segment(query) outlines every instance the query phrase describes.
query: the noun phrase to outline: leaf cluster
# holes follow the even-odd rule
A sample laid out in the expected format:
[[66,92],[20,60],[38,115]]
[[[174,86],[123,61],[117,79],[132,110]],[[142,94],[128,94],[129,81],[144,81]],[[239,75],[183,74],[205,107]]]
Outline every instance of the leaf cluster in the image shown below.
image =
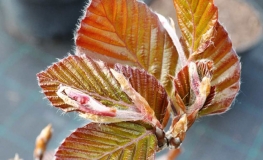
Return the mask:
[[[173,0],[177,15],[177,19],[182,35],[178,37],[173,26],[173,22],[154,12],[143,3],[135,0],[92,0],[86,7],[85,14],[81,19],[75,35],[75,55],[70,55],[37,74],[39,84],[45,95],[54,106],[66,112],[76,111],[80,116],[93,121],[83,127],[79,128],[66,138],[56,152],[56,159],[154,159],[156,152],[166,148],[175,149],[179,147],[184,139],[187,131],[197,118],[208,115],[219,114],[227,111],[238,93],[240,86],[240,64],[238,56],[232,48],[232,44],[227,32],[218,21],[218,11],[212,0]],[[168,131],[164,130],[171,115],[172,122]]]

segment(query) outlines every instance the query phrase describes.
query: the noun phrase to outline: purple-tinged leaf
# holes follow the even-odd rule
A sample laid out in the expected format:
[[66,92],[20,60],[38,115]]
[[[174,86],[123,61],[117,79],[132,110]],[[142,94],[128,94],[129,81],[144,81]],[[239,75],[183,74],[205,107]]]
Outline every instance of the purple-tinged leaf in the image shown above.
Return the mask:
[[170,103],[168,99],[168,96],[165,90],[155,77],[149,74],[144,70],[130,67],[129,66],[115,65],[115,70],[121,73],[126,77],[127,77],[129,81],[132,86],[141,96],[145,98],[149,105],[155,113],[156,118],[159,120],[163,127],[165,127],[170,114],[168,108],[170,105]]
[[[132,121],[143,120],[155,126],[162,127],[159,121],[155,116],[154,108],[163,112],[157,114],[164,114],[168,105],[167,95],[162,87],[154,77],[142,72],[149,83],[149,87],[156,85],[159,86],[159,90],[155,91],[156,99],[151,101],[152,108],[148,103],[149,97],[147,100],[138,93],[129,82],[128,77],[108,67],[107,64],[101,61],[96,61],[83,55],[84,56],[69,56],[50,66],[47,70],[40,73],[38,75],[39,84],[45,94],[54,106],[59,108],[66,112],[77,111],[83,117],[91,120],[95,122],[100,122],[107,123],[125,121]],[[137,90],[142,93],[146,96],[146,97],[153,93],[152,90],[148,90]],[[135,74],[133,78],[139,78],[138,80],[143,82],[144,81],[143,77],[136,77]],[[161,102],[159,103],[152,103],[155,101]],[[161,120],[164,118],[158,115]]]
[[214,94],[213,99],[210,103],[203,108],[199,114],[199,116],[222,113],[228,110],[230,106],[234,100],[240,88],[240,76],[241,66],[239,58],[235,51],[232,48],[232,44],[227,32],[220,23],[217,23],[215,30],[213,41],[213,45],[209,46],[203,53],[190,56],[191,61],[199,61],[203,59],[208,60],[213,62],[213,74],[211,82],[211,86],[215,86],[215,92],[210,94]]

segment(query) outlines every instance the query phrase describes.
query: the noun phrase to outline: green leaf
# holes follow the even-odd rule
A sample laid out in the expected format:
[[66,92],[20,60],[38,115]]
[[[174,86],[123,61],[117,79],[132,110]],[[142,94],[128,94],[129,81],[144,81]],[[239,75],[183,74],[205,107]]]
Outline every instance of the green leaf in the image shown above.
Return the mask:
[[147,130],[147,128],[142,125],[136,123],[128,122],[120,122],[122,123],[103,124],[91,123],[81,128],[79,128],[75,131],[68,137],[64,141],[58,149],[55,155],[57,160],[72,159],[95,159],[105,160],[108,159],[119,160],[123,159],[127,160],[140,159],[154,159],[155,153],[157,149],[157,140],[152,130]]
[[165,90],[155,77],[149,74],[144,70],[142,69],[134,68],[127,66],[123,66],[118,64],[116,65],[115,66],[115,70],[121,73],[126,77],[127,77],[129,81],[132,86],[141,96],[145,98],[148,103],[155,113],[156,118],[163,124],[164,128],[167,122],[165,120],[170,118],[165,116],[169,116],[168,106],[170,105],[168,98],[168,96]]
[[203,52],[206,48],[212,44],[212,40],[213,36],[214,28],[217,22],[218,16],[218,12],[217,7],[214,6],[213,1],[214,0],[174,0],[174,3],[176,10],[178,22],[182,33],[182,43],[184,47],[186,56],[188,58],[190,54]]
[[143,68],[158,79],[168,91],[171,87],[171,82],[168,76],[171,75],[175,75],[176,68],[178,61],[178,54],[171,38],[160,22],[158,16],[154,13],[143,3],[133,0],[126,1],[120,0],[92,0],[86,11],[86,12],[81,21],[75,37],[77,54],[87,54],[89,57],[101,60],[112,64],[119,63]]

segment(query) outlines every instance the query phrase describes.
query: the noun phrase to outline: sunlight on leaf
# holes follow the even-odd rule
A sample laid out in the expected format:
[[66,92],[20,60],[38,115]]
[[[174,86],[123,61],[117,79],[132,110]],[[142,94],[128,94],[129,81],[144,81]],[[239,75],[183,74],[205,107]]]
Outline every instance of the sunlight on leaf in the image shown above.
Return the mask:
[[119,0],[110,1],[108,0],[93,0],[87,9],[85,15],[82,19],[75,37],[76,45],[76,54],[87,54],[89,57],[101,60],[112,64],[119,63],[126,64],[143,68],[158,79],[164,85],[166,89],[170,89],[171,85],[171,82],[167,75],[175,75],[178,58],[178,54],[171,38],[160,22],[158,16],[149,9],[146,4],[132,0],[127,1]]
[[214,71],[211,83],[212,86],[215,86],[214,100],[200,112],[200,116],[212,114],[216,114],[224,112],[229,109],[229,107],[235,98],[240,88],[240,78],[241,66],[239,58],[236,53],[232,48],[232,44],[227,32],[220,23],[216,23],[215,32],[213,40],[213,45],[206,49],[202,54],[194,55],[189,59],[196,61],[203,59],[207,59],[213,61],[214,65]]
[[[80,113],[80,116],[87,118],[95,122],[104,122],[108,123],[113,122],[142,120],[162,128],[159,120],[163,121],[169,105],[167,95],[164,89],[154,77],[141,70],[127,66],[117,65],[116,71],[108,67],[107,64],[101,61],[96,61],[84,56],[69,56],[50,66],[47,70],[40,73],[38,75],[39,84],[43,90],[44,93],[54,106],[59,108],[66,112],[76,111]],[[146,81],[149,88],[145,87],[140,88],[140,84],[146,85]],[[126,70],[133,71],[135,74],[126,72]],[[156,111],[158,119],[154,116]]]
[[79,128],[75,131],[68,137],[64,141],[58,149],[55,155],[57,160],[72,159],[117,159],[115,160],[122,159],[132,160],[135,159],[154,159],[157,142],[156,138],[152,131],[153,130],[148,130],[143,126],[139,124],[128,122],[120,122],[122,123],[103,124],[91,123],[81,128]]
[[[56,159],[131,159],[155,159],[155,153],[165,148],[175,149],[179,148],[186,135],[187,131],[198,118],[206,115],[219,114],[227,111],[237,95],[240,88],[240,73],[241,67],[239,58],[232,47],[232,43],[227,32],[218,21],[218,10],[211,0],[173,0],[179,26],[183,36],[179,40],[171,22],[150,10],[144,3],[136,0],[91,0],[86,7],[75,34],[75,55],[70,55],[37,74],[39,85],[46,96],[54,106],[66,112],[76,111],[80,116],[94,121],[83,127],[79,128],[66,138],[56,152]],[[172,113],[172,122],[168,131],[163,130]]]
[[[86,117],[95,121],[102,122],[121,121],[115,116],[126,116],[125,115],[118,113],[116,109],[123,110],[127,110],[131,112],[132,116],[139,116],[135,110],[131,109],[133,103],[127,94],[122,91],[118,82],[113,76],[107,66],[103,62],[99,61],[95,61],[89,58],[84,56],[80,57],[76,56],[69,56],[65,58],[49,67],[46,71],[41,72],[37,75],[38,77],[39,84],[43,90],[44,93],[54,106],[59,108],[66,112],[77,111],[84,114],[82,116]],[[128,114],[126,118],[128,119],[132,119]]]
[[214,6],[213,1],[214,0],[174,0],[174,3],[177,15],[179,27],[180,27],[182,34],[183,41],[183,45],[185,45],[185,50],[187,50],[186,55],[188,58],[190,53],[191,54],[195,53],[195,54],[203,52],[206,48],[212,44],[212,35],[214,31],[214,28],[216,24],[218,16],[218,12],[217,7]]
[[[205,103],[202,99],[202,107],[198,106],[199,110],[198,117],[206,115],[222,113],[229,109],[239,90],[240,86],[240,73],[241,67],[239,59],[236,53],[232,48],[232,44],[225,29],[224,29],[220,23],[217,23],[215,29],[213,40],[213,45],[209,46],[203,53],[195,54],[190,55],[189,60],[190,62],[194,62],[196,63],[200,80],[206,77],[210,79],[206,82],[208,83],[206,96]],[[178,73],[174,80],[174,86],[176,92],[184,103],[187,112],[192,113],[187,110],[193,111],[192,105],[197,97],[193,91],[194,87],[190,85],[190,77],[188,64]],[[179,100],[178,99],[175,94],[172,98],[174,102]],[[177,105],[177,110],[180,110],[180,105]],[[204,86],[203,85],[204,89],[207,88]]]

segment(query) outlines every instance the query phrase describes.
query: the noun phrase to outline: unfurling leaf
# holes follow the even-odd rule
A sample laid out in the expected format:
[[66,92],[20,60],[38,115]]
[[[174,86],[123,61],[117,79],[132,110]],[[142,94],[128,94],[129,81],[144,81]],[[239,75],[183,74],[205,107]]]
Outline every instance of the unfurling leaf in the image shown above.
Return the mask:
[[75,131],[68,137],[64,141],[58,149],[55,155],[57,160],[72,159],[98,159],[102,160],[109,159],[125,159],[129,160],[138,159],[145,159],[150,160],[154,159],[156,148],[157,150],[157,141],[153,131],[148,129],[142,125],[136,123],[128,122],[120,122],[122,123],[101,124],[91,123],[81,128],[79,128]]
[[213,38],[214,28],[216,25],[218,18],[218,12],[217,7],[214,6],[213,1],[214,0],[174,0],[174,3],[177,15],[178,23],[182,33],[182,36],[183,46],[185,46],[185,52],[188,59],[190,53],[191,54],[197,54],[202,52],[209,46],[213,43],[212,38]]
[[176,110],[179,115],[185,113],[190,114],[196,111],[197,110],[201,110],[206,103],[208,103],[213,100],[214,90],[214,86],[211,86],[211,81],[213,74],[213,65],[212,61],[205,60],[201,60],[195,63],[191,62],[181,70],[180,71],[174,79],[174,94],[171,98],[174,104],[175,104]]
[[156,118],[159,120],[163,127],[165,127],[170,114],[168,109],[170,105],[170,103],[168,99],[168,96],[165,90],[162,85],[158,82],[156,78],[146,72],[145,70],[132,67],[119,65],[115,65],[115,70],[121,73],[126,77],[127,77],[131,85],[141,96],[145,98],[149,105],[153,110],[155,113]]
[[[240,86],[240,64],[238,56],[232,48],[232,44],[226,31],[218,21],[217,13],[217,9],[214,5],[212,0],[197,1],[189,0],[191,1],[174,0],[175,7],[176,7],[179,25],[182,31],[182,36],[181,43],[186,56],[188,60],[187,64],[176,74],[174,81],[174,89],[175,91],[171,98],[175,106],[176,111],[180,114],[186,113],[188,114],[188,118],[193,120],[197,117],[200,117],[206,115],[222,113],[228,109],[238,93]],[[193,78],[194,74],[189,73],[190,64],[196,64],[197,72],[199,78]],[[188,126],[194,122],[188,121]],[[197,115],[192,113],[197,112]]]
[[46,126],[41,132],[36,139],[34,153],[34,159],[37,160],[42,160],[43,157],[46,150],[47,145],[52,135],[52,130],[53,132],[51,124],[50,124]]
[[199,61],[205,59],[213,62],[213,74],[211,82],[211,86],[215,87],[210,89],[210,94],[207,99],[206,104],[200,111],[199,116],[222,113],[228,110],[233,101],[237,95],[240,88],[240,77],[241,65],[238,57],[236,53],[232,48],[232,44],[227,32],[220,23],[216,23],[213,41],[213,45],[209,46],[202,54],[193,55],[190,57],[191,61]]
[[[136,0],[92,0],[88,5],[85,13],[81,20],[75,35],[75,56],[70,55],[56,63],[37,75],[39,83],[44,93],[54,106],[66,112],[77,111],[82,117],[90,119],[94,122],[76,130],[63,142],[56,152],[56,159],[154,159],[155,153],[165,148],[178,149],[185,137],[187,131],[198,117],[221,113],[228,109],[238,93],[240,86],[240,64],[238,56],[232,48],[232,44],[225,30],[218,21],[218,11],[211,0],[173,0],[177,13],[178,22],[182,33],[180,41],[174,30],[165,18],[152,12],[145,4]],[[171,111],[173,115],[172,123],[167,133],[163,130],[167,123]]]
[[[44,93],[54,106],[59,108],[66,112],[76,111],[80,113],[80,116],[90,119],[95,122],[102,122],[107,123],[125,121],[132,121],[143,120],[155,126],[162,127],[159,121],[160,116],[156,119],[154,109],[158,110],[160,106],[163,112],[157,114],[164,114],[168,105],[167,95],[166,95],[164,90],[159,84],[159,90],[152,92],[152,90],[138,90],[139,93],[133,88],[128,79],[140,78],[138,77],[126,77],[121,73],[109,68],[105,62],[92,60],[84,55],[82,56],[69,56],[51,66],[45,71],[38,74],[39,84],[43,90]],[[149,102],[153,105],[153,110],[145,98],[140,95],[140,92],[147,96],[153,93],[157,94],[156,95],[155,99],[164,103],[157,103],[153,104],[154,99]],[[153,76],[146,76],[150,83],[147,85],[151,86],[156,85],[157,81]]]
[[145,116],[144,119],[146,119],[153,123],[155,127],[156,125],[160,128],[162,128],[161,124],[160,123],[155,116],[155,113],[149,105],[147,101],[137,92],[135,90],[131,85],[130,83],[122,73],[118,73],[118,72],[112,69],[111,70],[111,71],[114,76],[118,81],[123,91],[130,97],[134,104],[141,113],[141,114]]
[[[120,86],[117,81],[112,75],[109,69],[103,62],[99,61],[94,61],[87,57],[69,56],[63,59],[49,67],[47,70],[42,72],[37,75],[38,77],[39,84],[47,98],[51,101],[52,105],[61,109],[66,112],[74,111],[78,111],[84,116],[93,120],[94,121],[102,122],[109,121],[109,122],[114,121],[113,117],[115,117],[117,108],[122,109],[120,108],[126,109],[133,105],[132,101],[129,98],[125,93],[121,91]],[[131,118],[127,116],[127,119]]]
[[168,76],[171,75],[175,75],[176,68],[178,60],[178,55],[172,40],[160,21],[157,15],[148,8],[146,4],[133,0],[126,1],[120,0],[92,0],[86,11],[86,12],[81,21],[75,37],[76,45],[76,50],[78,55],[85,54],[92,58],[101,60],[112,64],[119,63],[127,65],[134,66],[145,69],[149,73],[155,76],[168,91],[171,87],[171,82]]

